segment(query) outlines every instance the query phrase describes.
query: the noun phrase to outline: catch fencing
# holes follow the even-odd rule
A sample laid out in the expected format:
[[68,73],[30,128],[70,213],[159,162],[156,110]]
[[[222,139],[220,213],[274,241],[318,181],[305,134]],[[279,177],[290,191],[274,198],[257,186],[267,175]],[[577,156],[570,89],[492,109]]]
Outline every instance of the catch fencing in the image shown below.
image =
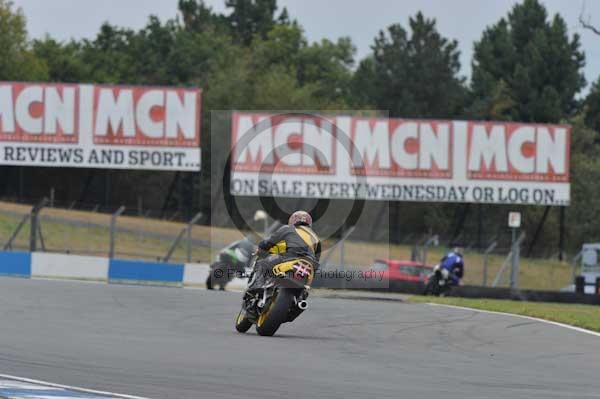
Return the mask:
[[[50,207],[51,202],[34,213],[30,207],[4,203],[0,203],[0,249],[7,251],[27,251],[149,261],[156,263],[211,263],[220,249],[231,243],[244,237],[243,233],[235,229],[204,226],[196,224],[201,215],[197,215],[187,223],[127,216],[118,216],[114,208],[111,213],[85,212]],[[322,262],[324,270],[368,270],[377,259],[413,260],[433,267],[448,250],[449,238],[439,234],[422,235],[406,234],[393,243],[385,236],[386,226],[381,227],[382,235],[377,241],[365,241],[360,226],[356,229],[349,227],[342,229],[341,234],[335,235],[333,226],[319,226],[315,228],[325,240]],[[480,250],[474,245],[465,247],[466,273],[465,284],[476,285],[506,287],[510,284],[509,262],[506,255],[510,253],[509,232],[504,236],[498,236],[487,249]],[[519,288],[550,290],[556,291],[573,284],[574,276],[578,274],[576,261],[571,264],[553,259],[538,259],[522,258],[519,279]],[[364,223],[374,224],[374,219],[366,213]],[[265,229],[261,220],[255,227],[258,232]],[[37,215],[34,222],[36,234],[32,234],[32,215]]]

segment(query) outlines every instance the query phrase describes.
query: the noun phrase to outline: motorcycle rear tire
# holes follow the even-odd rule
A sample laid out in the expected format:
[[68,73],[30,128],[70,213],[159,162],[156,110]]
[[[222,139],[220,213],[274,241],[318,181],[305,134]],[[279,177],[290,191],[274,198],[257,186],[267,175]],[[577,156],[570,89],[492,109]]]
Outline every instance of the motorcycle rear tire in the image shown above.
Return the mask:
[[292,289],[279,288],[267,308],[262,312],[257,321],[256,330],[259,335],[264,336],[273,336],[282,324],[288,320],[288,314],[291,306],[294,306],[294,294]]

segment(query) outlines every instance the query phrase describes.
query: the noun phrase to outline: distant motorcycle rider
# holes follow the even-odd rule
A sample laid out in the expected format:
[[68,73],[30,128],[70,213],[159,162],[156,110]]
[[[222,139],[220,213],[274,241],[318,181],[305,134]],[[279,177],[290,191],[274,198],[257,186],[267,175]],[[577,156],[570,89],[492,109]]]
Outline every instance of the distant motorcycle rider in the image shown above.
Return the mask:
[[457,247],[443,257],[440,262],[439,266],[445,279],[453,286],[459,285],[460,281],[464,275],[464,258],[461,250]]
[[266,274],[276,265],[284,262],[289,259],[302,258],[308,260],[317,268],[321,253],[321,243],[319,238],[316,233],[312,230],[312,218],[309,213],[301,210],[293,213],[288,220],[288,224],[281,227],[269,237],[261,241],[258,245],[258,252],[269,252],[271,255],[257,262],[254,271],[254,278],[251,279],[249,290],[261,286]]
[[249,239],[246,238],[236,241],[221,250],[217,256],[216,260],[210,266],[210,272],[207,277],[206,284],[207,289],[211,290],[218,286],[221,290],[225,290],[226,285],[235,277],[243,275],[246,266],[251,255],[254,251],[256,247]]

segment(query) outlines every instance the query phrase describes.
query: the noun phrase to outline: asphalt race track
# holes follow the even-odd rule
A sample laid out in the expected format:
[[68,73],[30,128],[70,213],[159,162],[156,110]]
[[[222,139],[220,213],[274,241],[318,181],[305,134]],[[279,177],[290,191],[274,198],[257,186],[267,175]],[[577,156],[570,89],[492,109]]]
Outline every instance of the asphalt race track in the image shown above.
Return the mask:
[[243,336],[234,331],[233,320],[238,310],[240,293],[210,292],[199,290],[0,278],[0,373],[64,384],[159,399],[240,398],[478,398],[600,398],[600,338],[531,320],[432,306],[389,301],[311,298],[309,310],[293,323],[284,325],[275,338],[259,337],[253,331]]

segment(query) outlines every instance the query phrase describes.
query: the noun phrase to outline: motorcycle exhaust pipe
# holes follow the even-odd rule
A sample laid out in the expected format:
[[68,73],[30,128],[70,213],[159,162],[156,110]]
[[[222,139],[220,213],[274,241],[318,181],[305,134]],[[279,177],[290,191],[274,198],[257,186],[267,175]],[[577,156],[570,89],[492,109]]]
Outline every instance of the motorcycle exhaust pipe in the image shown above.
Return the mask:
[[303,300],[299,301],[298,301],[297,305],[299,309],[304,310],[305,310],[308,308],[308,304],[307,301]]

